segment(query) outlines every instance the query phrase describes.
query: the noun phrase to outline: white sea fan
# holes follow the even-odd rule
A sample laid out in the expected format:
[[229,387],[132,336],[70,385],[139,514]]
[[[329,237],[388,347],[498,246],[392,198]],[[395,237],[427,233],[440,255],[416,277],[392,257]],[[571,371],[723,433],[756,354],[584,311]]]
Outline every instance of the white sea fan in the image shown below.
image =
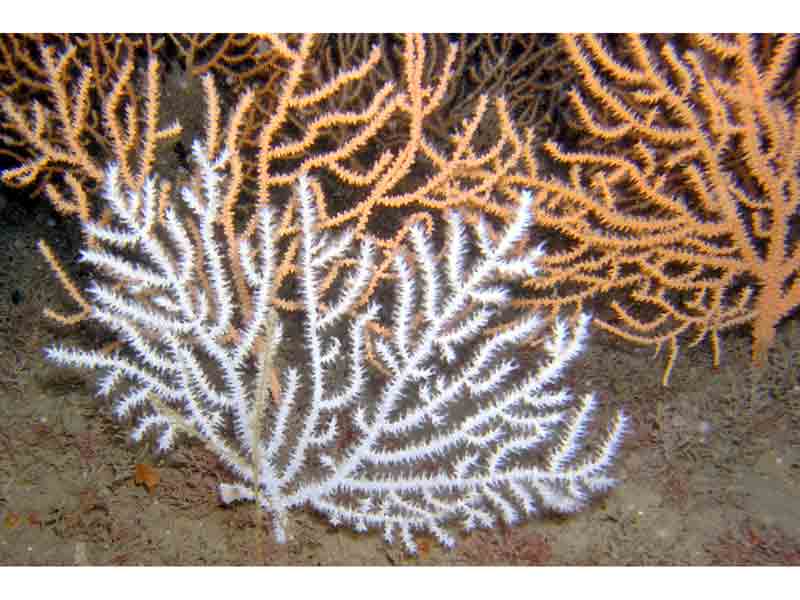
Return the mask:
[[[513,221],[496,232],[480,218],[467,224],[455,209],[445,215],[449,231],[440,255],[423,227],[411,227],[408,244],[395,255],[387,306],[358,304],[375,271],[377,250],[369,240],[357,242],[351,232],[325,236],[315,228],[316,205],[306,177],[297,180],[301,244],[297,266],[303,324],[300,340],[283,340],[288,326],[271,306],[277,253],[274,218],[269,209],[261,209],[255,245],[243,241],[239,255],[255,311],[246,321],[238,312],[219,222],[228,164],[226,153],[213,161],[198,141],[192,151],[202,180],[202,198],[185,188],[181,198],[191,212],[168,209],[162,220],[157,219],[158,184],[150,180],[139,194],[122,189],[116,167],[108,168],[104,197],[115,218],[111,224],[86,224],[88,235],[98,243],[82,255],[103,277],[89,288],[94,318],[118,334],[123,347],[113,354],[59,347],[47,349],[48,357],[61,364],[102,370],[100,394],[113,396],[115,415],[135,419],[134,440],[155,431],[160,449],[167,452],[184,434],[200,438],[228,467],[234,480],[219,487],[223,502],[256,501],[272,519],[274,538],[283,543],[290,534],[288,511],[306,506],[324,514],[333,525],[347,525],[359,531],[380,527],[389,543],[399,536],[408,551],[415,552],[414,533],[427,531],[448,547],[455,545],[453,530],[494,527],[500,518],[509,525],[544,508],[571,513],[614,483],[608,474],[626,423],[618,413],[602,436],[590,435],[597,402],[591,394],[577,399],[555,385],[585,344],[589,319],[581,316],[573,327],[562,321],[547,329],[536,315],[515,315],[516,321],[503,321],[511,282],[534,276],[543,248],[523,250],[533,216],[531,194],[522,192]],[[355,265],[337,286],[322,285],[332,266],[355,254]],[[534,335],[540,338],[538,361],[522,355],[522,345]],[[274,369],[280,378],[280,397],[271,397],[266,383]],[[283,348],[291,343],[291,363],[278,371]],[[370,333],[377,324],[387,336]],[[589,441],[597,444],[591,453],[584,450]]]

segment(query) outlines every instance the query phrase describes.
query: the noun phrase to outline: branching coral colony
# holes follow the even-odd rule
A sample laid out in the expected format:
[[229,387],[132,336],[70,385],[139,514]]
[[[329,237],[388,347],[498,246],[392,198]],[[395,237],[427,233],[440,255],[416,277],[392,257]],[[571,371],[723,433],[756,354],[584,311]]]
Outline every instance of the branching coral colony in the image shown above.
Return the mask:
[[565,171],[564,177],[541,177],[531,184],[541,193],[536,223],[556,231],[571,244],[566,251],[543,259],[541,276],[527,284],[541,295],[521,303],[557,311],[566,306],[581,308],[585,299],[604,297],[612,313],[594,323],[615,335],[638,344],[668,349],[668,360],[663,380],[666,384],[680,345],[688,339],[691,346],[710,339],[714,365],[719,364],[721,331],[746,324],[752,332],[754,360],[762,360],[773,341],[777,324],[800,305],[800,245],[798,241],[800,209],[800,94],[796,75],[800,48],[799,35],[693,35],[686,38],[632,35],[618,36],[564,35],[561,42],[580,75],[578,86],[569,95],[586,145],[572,150],[550,141],[543,148]]
[[[543,327],[538,316],[529,315],[488,336],[478,337],[497,321],[510,296],[501,281],[533,276],[542,250],[521,245],[531,221],[531,194],[522,192],[514,220],[493,236],[484,219],[468,227],[455,209],[447,213],[448,234],[444,261],[437,261],[430,239],[421,226],[411,227],[410,240],[395,256],[392,308],[374,303],[351,314],[374,269],[375,249],[369,239],[357,244],[351,229],[335,237],[317,232],[314,191],[305,176],[297,182],[301,241],[299,277],[303,317],[302,348],[304,367],[287,367],[275,378],[275,355],[283,345],[284,326],[270,302],[276,265],[275,218],[270,209],[260,210],[257,244],[241,243],[241,262],[256,308],[234,337],[227,336],[236,315],[229,272],[218,243],[219,213],[229,158],[227,150],[213,157],[199,141],[193,149],[202,179],[202,195],[185,188],[181,194],[192,215],[182,217],[171,207],[158,224],[158,183],[150,179],[140,193],[123,189],[116,166],[108,168],[104,197],[115,217],[110,224],[85,224],[99,248],[84,250],[82,258],[106,276],[89,287],[93,318],[118,334],[124,347],[111,355],[54,346],[47,355],[59,364],[104,370],[99,394],[115,393],[115,415],[135,418],[134,439],[154,430],[161,450],[170,450],[181,433],[201,439],[229,468],[237,481],[220,485],[222,501],[254,500],[271,516],[276,540],[287,541],[289,509],[307,505],[325,514],[333,525],[346,524],[359,531],[379,526],[390,543],[398,533],[408,551],[415,552],[414,532],[428,531],[449,548],[456,542],[445,525],[458,520],[464,530],[495,526],[498,516],[509,525],[541,508],[572,512],[614,482],[606,473],[621,441],[625,418],[618,414],[595,452],[586,457],[584,449],[596,401],[590,394],[573,403],[570,393],[552,386],[585,345],[588,318],[581,318],[573,329],[558,321],[543,343],[543,360],[528,371],[512,352]],[[359,259],[339,287],[321,284],[332,265],[355,252]],[[370,322],[385,322],[392,335],[370,339],[383,372],[368,368],[366,346]],[[190,218],[200,237],[189,234]],[[343,441],[342,424],[351,432]]]
[[[182,435],[201,439],[229,468],[234,480],[219,487],[223,502],[256,501],[270,517],[275,538],[283,543],[290,535],[287,511],[307,505],[324,514],[333,525],[348,525],[359,531],[381,527],[388,542],[399,536],[408,552],[415,552],[414,533],[429,532],[448,548],[455,544],[451,525],[458,522],[464,530],[494,526],[500,518],[509,525],[541,509],[572,512],[613,483],[607,472],[619,446],[626,420],[616,414],[607,434],[596,440],[590,425],[597,402],[591,394],[577,400],[554,384],[584,346],[589,318],[580,318],[574,328],[558,321],[546,335],[540,318],[531,314],[503,321],[503,308],[511,298],[505,283],[533,276],[543,249],[525,245],[532,217],[530,193],[521,192],[512,221],[496,229],[483,218],[466,221],[456,209],[446,212],[447,237],[441,261],[426,230],[419,223],[410,227],[408,240],[395,252],[387,305],[371,302],[359,309],[358,300],[371,281],[376,263],[376,246],[368,237],[358,242],[352,228],[334,235],[317,228],[320,188],[305,174],[295,183],[300,244],[298,270],[302,324],[301,340],[284,340],[285,325],[272,305],[277,258],[276,216],[271,208],[260,208],[256,237],[241,242],[238,254],[255,310],[245,318],[237,307],[219,219],[234,149],[226,147],[210,153],[208,143],[195,142],[193,150],[200,184],[182,189],[181,201],[164,208],[160,184],[151,177],[138,192],[125,187],[115,164],[107,168],[103,197],[113,216],[110,220],[82,224],[95,244],[81,255],[100,275],[88,290],[92,318],[116,332],[123,344],[112,354],[56,346],[47,351],[49,358],[64,365],[101,369],[100,395],[113,395],[116,416],[135,419],[134,439],[155,431],[161,451],[170,450]],[[529,365],[514,352],[532,335],[542,336],[542,362]],[[278,369],[277,356],[291,342],[294,366]],[[598,446],[588,455],[585,449],[590,437]],[[368,361],[368,347],[372,349],[377,369]]]

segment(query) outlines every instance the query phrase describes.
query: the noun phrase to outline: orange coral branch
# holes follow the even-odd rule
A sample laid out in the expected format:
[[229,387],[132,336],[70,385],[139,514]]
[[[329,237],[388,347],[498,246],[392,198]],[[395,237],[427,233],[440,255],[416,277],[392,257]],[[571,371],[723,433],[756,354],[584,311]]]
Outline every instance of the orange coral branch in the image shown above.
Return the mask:
[[580,124],[591,136],[588,151],[566,150],[551,142],[543,147],[552,158],[570,168],[569,179],[536,177],[535,182],[545,193],[538,204],[539,222],[573,240],[573,250],[545,259],[546,277],[535,286],[551,290],[557,281],[571,284],[550,305],[580,305],[589,297],[614,292],[616,299],[610,304],[615,320],[597,319],[598,326],[635,343],[670,347],[665,383],[683,337],[689,334],[693,345],[709,337],[716,365],[719,359],[719,332],[732,326],[749,323],[753,337],[753,357],[759,360],[771,345],[777,323],[800,304],[800,251],[796,242],[800,180],[800,102],[781,95],[791,64],[797,61],[798,35],[777,36],[764,53],[754,36],[695,36],[684,39],[634,35],[604,40],[596,35],[563,36],[564,47],[581,75],[581,88],[570,96]]

